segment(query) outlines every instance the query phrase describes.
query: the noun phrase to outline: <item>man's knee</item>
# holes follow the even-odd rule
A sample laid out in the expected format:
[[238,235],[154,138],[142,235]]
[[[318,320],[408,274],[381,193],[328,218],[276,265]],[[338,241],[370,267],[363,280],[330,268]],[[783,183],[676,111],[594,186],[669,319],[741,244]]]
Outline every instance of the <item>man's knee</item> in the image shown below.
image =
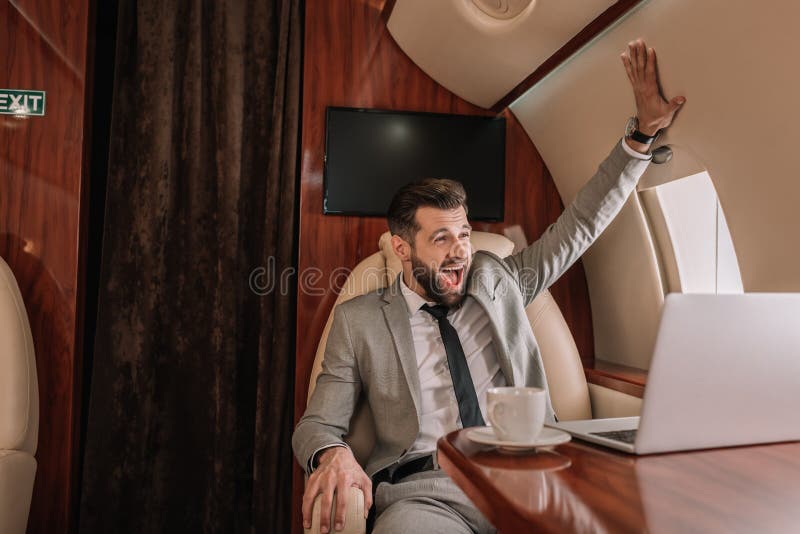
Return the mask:
[[412,532],[430,534],[444,534],[457,533],[472,534],[472,530],[460,516],[453,510],[442,503],[415,501],[402,501],[394,503],[389,506],[378,515],[373,530],[373,534],[405,534]]

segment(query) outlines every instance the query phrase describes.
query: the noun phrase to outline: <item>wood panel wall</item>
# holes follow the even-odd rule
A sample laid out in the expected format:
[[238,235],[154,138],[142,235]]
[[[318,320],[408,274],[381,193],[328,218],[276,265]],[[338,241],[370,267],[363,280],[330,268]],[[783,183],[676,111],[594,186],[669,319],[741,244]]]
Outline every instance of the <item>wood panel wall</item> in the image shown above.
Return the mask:
[[[300,289],[298,293],[295,401],[295,418],[299,419],[305,408],[309,377],[318,342],[336,296],[327,283],[331,273],[338,268],[351,269],[361,260],[377,250],[377,239],[387,228],[384,218],[322,215],[322,188],[326,105],[482,115],[494,114],[464,101],[439,85],[418,68],[398,47],[388,32],[381,15],[385,0],[306,0],[303,99],[299,251]],[[506,226],[521,224],[530,242],[538,237],[564,208],[544,163],[527,135],[511,113],[506,109],[500,112],[507,118],[506,191],[506,217],[502,224],[473,223],[477,230],[500,232]],[[578,264],[554,286],[553,292],[576,339],[581,355],[588,364],[593,360],[593,345],[588,294],[582,267]],[[300,533],[300,500],[303,484],[302,472],[297,465],[294,480],[294,532]],[[303,274],[310,268],[320,269],[322,275],[311,291],[303,290]]]
[[84,160],[87,45],[89,0],[0,0],[0,87],[46,90],[46,116],[22,119],[0,114],[0,255],[7,261],[17,278],[28,311],[36,352],[40,400],[40,420],[37,458],[38,464],[28,533],[68,532],[70,527],[74,483],[77,478],[77,435],[81,316],[79,273],[82,179]]

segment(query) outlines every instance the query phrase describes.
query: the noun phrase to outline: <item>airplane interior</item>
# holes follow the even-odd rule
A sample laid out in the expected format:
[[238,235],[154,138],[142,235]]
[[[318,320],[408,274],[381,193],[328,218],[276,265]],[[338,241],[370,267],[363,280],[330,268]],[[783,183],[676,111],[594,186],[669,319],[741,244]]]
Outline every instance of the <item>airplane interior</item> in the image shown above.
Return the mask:
[[126,532],[378,533],[383,532],[797,532],[800,522],[800,178],[793,155],[800,122],[800,43],[794,36],[800,4],[787,0],[107,0],[0,0],[0,433],[0,534]]

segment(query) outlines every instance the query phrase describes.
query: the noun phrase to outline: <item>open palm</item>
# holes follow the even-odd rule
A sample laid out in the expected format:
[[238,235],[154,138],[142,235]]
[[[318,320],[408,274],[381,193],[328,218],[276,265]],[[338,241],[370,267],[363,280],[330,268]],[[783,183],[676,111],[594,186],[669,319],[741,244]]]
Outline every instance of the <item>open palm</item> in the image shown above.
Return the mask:
[[675,114],[685,102],[686,98],[682,96],[675,97],[668,101],[662,93],[658,77],[657,61],[655,50],[647,47],[641,38],[628,43],[628,50],[620,55],[632,86],[637,108],[637,116],[639,123],[638,130],[649,136],[655,135],[658,130],[668,127],[671,123]]

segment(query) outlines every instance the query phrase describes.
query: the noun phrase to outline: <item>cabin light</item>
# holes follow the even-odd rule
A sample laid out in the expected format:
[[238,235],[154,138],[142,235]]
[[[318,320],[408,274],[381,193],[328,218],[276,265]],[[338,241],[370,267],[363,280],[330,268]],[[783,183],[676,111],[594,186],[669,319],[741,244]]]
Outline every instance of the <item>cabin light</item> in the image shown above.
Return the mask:
[[651,161],[655,164],[650,166],[641,178],[637,187],[638,192],[649,189],[702,172],[707,172],[708,168],[698,154],[688,146],[671,143],[656,148],[652,150],[653,157]]
[[8,113],[4,115],[8,117],[12,120],[5,121],[5,125],[12,128],[14,127],[13,121],[21,121],[29,119],[30,115],[27,108],[23,107],[19,107],[12,110]]
[[652,162],[655,164],[663,164],[671,160],[673,155],[672,148],[668,145],[664,145],[658,147],[652,151]]
[[481,11],[485,14],[495,19],[506,20],[514,18],[521,14],[527,8],[533,3],[533,0],[472,0],[472,3]]
[[36,248],[35,243],[33,240],[29,240],[23,239],[24,243],[23,250],[26,254],[36,255]]

